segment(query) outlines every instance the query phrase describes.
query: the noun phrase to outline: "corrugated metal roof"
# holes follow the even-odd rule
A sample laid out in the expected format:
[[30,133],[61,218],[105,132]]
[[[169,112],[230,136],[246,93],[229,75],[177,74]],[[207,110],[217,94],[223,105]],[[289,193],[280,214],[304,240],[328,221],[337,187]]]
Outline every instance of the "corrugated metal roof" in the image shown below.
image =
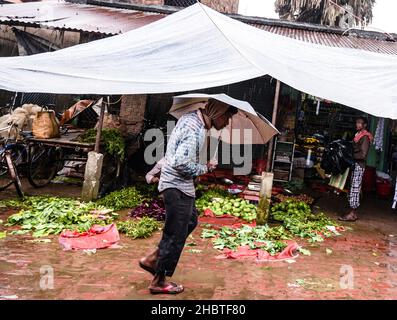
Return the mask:
[[359,49],[387,54],[397,55],[397,42],[393,41],[370,39],[352,35],[344,35],[325,32],[313,31],[278,26],[274,26],[255,24],[255,27],[280,35],[312,43],[334,47],[339,47]]
[[[103,6],[78,4],[60,1],[56,2],[40,2],[0,5],[0,23],[9,24],[46,27],[67,30],[94,32],[112,35],[129,31],[165,17],[166,13],[157,13],[152,10],[148,11],[125,9],[129,6],[125,3],[122,8],[114,8],[119,4],[111,3],[107,6],[102,2]],[[327,46],[359,49],[387,54],[397,55],[397,42],[387,41],[388,36],[380,33],[350,30],[344,34],[342,29],[334,30],[323,26],[285,22],[286,21],[232,15],[231,16],[263,30],[300,40]],[[165,8],[163,12],[169,12]]]
[[123,9],[111,8],[80,4],[68,3],[61,1],[56,2],[51,1],[49,2],[36,2],[12,4],[0,5],[0,22],[3,24],[11,24],[42,27],[76,31],[82,31],[102,33],[111,35],[126,32],[140,27],[160,19],[165,15],[154,13]]

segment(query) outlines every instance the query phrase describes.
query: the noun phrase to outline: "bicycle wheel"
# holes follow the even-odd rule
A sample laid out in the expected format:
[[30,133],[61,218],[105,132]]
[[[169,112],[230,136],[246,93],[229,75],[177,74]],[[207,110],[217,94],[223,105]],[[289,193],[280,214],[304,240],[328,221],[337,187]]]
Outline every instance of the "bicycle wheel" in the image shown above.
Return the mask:
[[5,156],[8,168],[9,173],[16,189],[17,193],[20,198],[23,198],[24,196],[20,179],[18,175],[16,167],[12,159],[11,154],[6,154]]
[[55,147],[51,147],[42,145],[35,145],[30,152],[27,176],[29,183],[33,186],[37,188],[43,187],[50,183],[50,182],[56,175],[59,169],[61,158],[61,151]]
[[4,158],[4,162],[0,162],[0,191],[2,191],[9,187],[13,182],[7,164]]

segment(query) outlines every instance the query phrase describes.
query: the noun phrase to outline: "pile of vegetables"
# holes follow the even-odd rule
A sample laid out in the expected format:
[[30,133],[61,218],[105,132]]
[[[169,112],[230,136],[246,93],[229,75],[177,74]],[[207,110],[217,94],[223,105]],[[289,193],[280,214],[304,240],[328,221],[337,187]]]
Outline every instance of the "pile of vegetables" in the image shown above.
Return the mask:
[[156,184],[147,184],[146,181],[144,182],[139,182],[134,184],[135,187],[137,191],[141,193],[144,197],[149,198],[153,198],[157,197],[159,193],[158,190],[158,185]]
[[288,182],[284,185],[284,188],[289,190],[293,192],[294,193],[301,191],[304,187],[304,185],[303,181],[296,180],[292,180]]
[[272,255],[274,255],[282,251],[287,245],[284,241],[291,238],[287,235],[283,226],[272,228],[266,225],[253,227],[248,225],[244,225],[239,228],[224,227],[220,230],[204,229],[201,235],[202,238],[213,238],[214,249],[223,250],[224,248],[228,248],[232,250],[236,250],[240,246],[248,245],[252,249],[262,249],[268,252]]
[[132,209],[129,215],[134,218],[150,217],[153,218],[158,221],[164,221],[165,219],[165,209],[164,202],[160,199],[154,199],[152,200],[143,202],[142,204]]
[[[125,141],[121,133],[118,129],[102,129],[101,136],[101,141],[104,143],[105,151],[111,155],[115,156],[122,160],[125,158]],[[79,141],[85,143],[95,143],[96,139],[97,129],[88,129],[84,134],[80,136]]]
[[281,202],[283,202],[289,200],[300,202],[304,202],[309,205],[311,205],[314,201],[315,200],[311,197],[305,194],[298,195],[288,196],[281,194],[279,194],[274,197]]
[[134,187],[125,188],[110,193],[104,197],[95,202],[98,204],[105,206],[114,210],[129,209],[134,208],[139,205],[145,200],[145,196]]
[[133,239],[143,238],[147,238],[151,236],[154,232],[160,229],[162,225],[161,223],[152,218],[144,217],[140,219],[129,220],[116,223],[118,228],[120,232]]
[[238,217],[250,222],[256,219],[256,215],[257,207],[254,205],[249,203],[249,201],[237,197],[235,198],[213,198],[211,202],[207,202],[206,208],[210,209],[217,216],[228,214]]
[[[267,225],[261,226],[255,226],[243,225],[239,228],[225,227],[219,230],[213,229],[203,229],[201,236],[203,238],[211,238],[215,249],[222,250],[225,248],[235,250],[240,246],[248,245],[252,249],[256,249],[260,248],[267,251],[272,255],[279,253],[286,247],[286,243],[282,240],[292,239],[298,237],[308,239],[308,242],[317,242],[324,241],[324,238],[338,234],[339,227],[337,223],[322,213],[314,214],[307,203],[303,201],[297,201],[293,199],[289,199],[280,203],[273,205],[271,209],[271,218],[283,224],[273,227]],[[300,248],[301,253],[306,254],[311,254],[307,249]]]
[[117,215],[110,210],[91,202],[87,203],[81,202],[77,200],[67,198],[47,197],[42,196],[38,197],[27,197],[23,200],[19,200],[3,201],[1,204],[8,207],[20,208],[21,209],[18,213],[11,215],[8,219],[6,226],[11,226],[20,225],[20,229],[9,232],[9,234],[21,234],[32,233],[32,237],[41,237],[55,234],[59,234],[65,229],[81,232],[86,231],[94,224],[105,225],[111,223]]
[[208,204],[214,198],[232,198],[233,196],[229,194],[227,190],[217,187],[211,187],[210,189],[206,190],[204,189],[203,185],[199,185],[196,189],[196,193],[202,193],[202,194],[196,201],[196,207],[199,209],[204,210],[205,208]]
[[235,216],[243,219],[250,222],[256,219],[256,211],[257,207],[254,205],[249,203],[249,201],[245,200],[233,195],[229,194],[227,190],[215,187],[210,189],[203,194],[196,202],[196,207],[201,211],[209,209],[217,216],[221,216],[227,214]]
[[325,237],[329,237],[336,234],[329,229],[333,227],[336,228],[340,226],[333,220],[329,218],[323,213],[313,213],[309,205],[302,201],[287,200],[275,205],[271,209],[271,215],[273,219],[282,222],[283,226],[293,235],[303,238],[309,238],[309,242],[316,242],[323,241]]

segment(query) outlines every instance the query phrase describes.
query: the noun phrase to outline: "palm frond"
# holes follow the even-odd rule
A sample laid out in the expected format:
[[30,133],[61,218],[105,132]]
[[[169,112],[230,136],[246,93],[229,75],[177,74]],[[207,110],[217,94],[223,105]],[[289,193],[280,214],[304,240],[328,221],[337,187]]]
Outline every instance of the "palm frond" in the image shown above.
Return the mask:
[[275,0],[275,9],[281,19],[284,19],[298,21],[319,23],[327,25],[333,26],[337,23],[339,18],[344,15],[347,11],[351,12],[355,17],[356,24],[362,24],[364,20],[367,23],[371,21],[373,17],[372,10],[376,0]]

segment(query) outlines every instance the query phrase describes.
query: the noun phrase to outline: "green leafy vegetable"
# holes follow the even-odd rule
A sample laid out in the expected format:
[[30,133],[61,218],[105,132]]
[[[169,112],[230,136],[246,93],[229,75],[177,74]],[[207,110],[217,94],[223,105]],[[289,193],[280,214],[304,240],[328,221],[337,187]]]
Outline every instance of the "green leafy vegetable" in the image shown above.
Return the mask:
[[[224,227],[219,230],[207,229],[203,229],[201,236],[203,238],[211,238],[215,249],[222,250],[226,248],[234,250],[241,246],[248,246],[252,249],[260,248],[267,251],[272,255],[282,251],[287,245],[284,240],[292,239],[294,237],[307,238],[311,243],[324,241],[324,238],[337,234],[329,229],[333,229],[337,230],[338,225],[331,219],[325,216],[323,213],[315,214],[311,211],[310,206],[303,201],[288,200],[275,205],[271,209],[273,219],[279,221],[283,224],[272,228],[267,225],[254,227],[247,225],[243,225],[239,228]],[[310,251],[301,247],[299,250],[303,255],[311,255]],[[223,208],[227,202],[224,201],[221,204]],[[241,206],[241,201],[236,207]]]
[[192,253],[200,253],[203,251],[199,249],[190,249],[188,250],[187,251],[187,252]]
[[225,248],[235,250],[239,247],[248,245],[252,249],[262,249],[269,252],[272,256],[282,251],[287,245],[283,240],[289,239],[282,226],[275,228],[271,228],[267,226],[258,226],[254,227],[247,225],[243,225],[239,228],[224,227],[219,230],[203,229],[201,236],[203,238],[213,238],[213,244],[215,249],[222,250]]
[[211,238],[215,237],[218,233],[218,231],[216,230],[207,229],[203,229],[201,235],[202,238]]
[[[101,133],[101,140],[104,144],[106,152],[114,156],[119,157],[122,161],[125,157],[125,141],[121,133],[118,129],[103,129]],[[89,129],[79,138],[80,142],[90,143],[94,143],[96,140],[97,129]]]
[[116,191],[112,192],[100,199],[95,203],[105,206],[114,210],[119,210],[129,208],[127,209],[132,209],[141,204],[146,198],[134,187],[129,187]]
[[217,216],[221,216],[226,214],[241,218],[249,222],[256,219],[257,210],[257,206],[253,204],[249,203],[250,202],[239,197],[231,195],[225,190],[217,188],[213,188],[204,193],[196,202],[196,207],[201,211],[209,209]]
[[310,256],[311,254],[310,250],[300,247],[298,250],[301,254],[305,255]]
[[144,218],[138,219],[125,221],[117,223],[118,230],[128,236],[134,239],[143,238],[147,238],[151,236],[155,231],[159,230],[162,224],[156,220],[152,218],[146,217],[142,217]]
[[22,229],[11,231],[10,234],[17,235],[31,233],[35,237],[41,237],[60,233],[65,229],[75,230],[81,232],[86,231],[94,224],[104,225],[109,223],[113,220],[115,216],[112,211],[92,202],[86,203],[74,199],[39,196],[41,197],[26,197],[24,200],[12,202],[10,204],[21,209],[18,213],[14,214],[9,217],[7,226],[19,225]]
[[275,205],[271,209],[271,214],[274,220],[282,222],[285,228],[294,235],[303,238],[309,238],[308,242],[319,242],[324,241],[324,238],[334,235],[327,227],[333,226],[335,227],[339,226],[335,221],[327,217],[325,214],[321,213],[316,214],[312,212],[309,205],[302,201],[288,200]]

